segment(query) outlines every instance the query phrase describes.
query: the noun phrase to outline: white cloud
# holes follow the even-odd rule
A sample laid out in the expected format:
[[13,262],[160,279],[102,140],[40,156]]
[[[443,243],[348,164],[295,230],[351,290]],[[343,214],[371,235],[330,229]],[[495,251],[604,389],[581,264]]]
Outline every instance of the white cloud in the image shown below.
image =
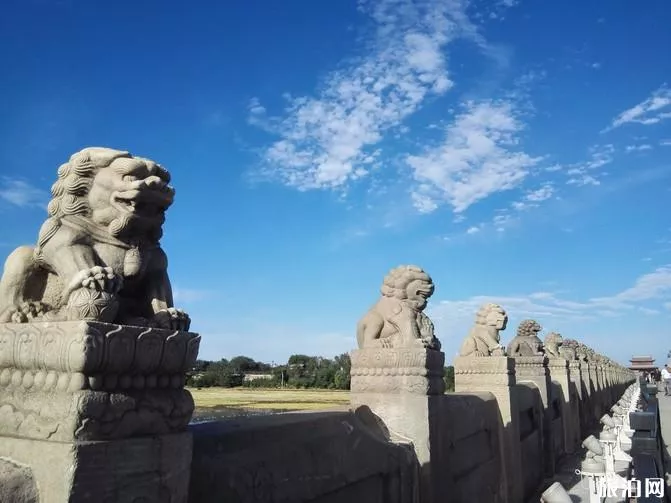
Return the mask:
[[649,144],[643,144],[639,145],[632,145],[626,146],[625,151],[628,153],[640,151],[644,151],[652,149],[652,146]]
[[[360,2],[360,9],[371,16],[377,24],[377,34],[371,45],[369,55],[327,76],[317,97],[288,97],[287,117],[271,120],[274,130],[281,138],[265,150],[266,174],[300,190],[340,187],[367,174],[376,161],[369,151],[391,129],[401,126],[403,120],[416,111],[428,96],[444,94],[452,85],[447,69],[444,47],[459,35],[472,37],[475,32],[464,13],[459,2],[447,1],[378,0]],[[250,106],[251,119],[263,108],[257,99]]]
[[614,129],[628,123],[636,123],[646,125],[656,124],[666,119],[671,118],[671,91],[665,84],[652,93],[650,97],[633,107],[623,112],[614,119],[609,127],[602,132],[605,132]]
[[671,146],[671,139],[663,139],[665,140],[661,140],[660,143],[661,146]]
[[[604,317],[615,318],[632,314],[632,310],[641,313],[652,315],[660,313],[655,307],[671,308],[671,265],[667,265],[637,279],[632,287],[610,296],[577,301],[559,297],[555,292],[542,291],[534,292],[524,295],[488,295],[476,296],[461,300],[441,300],[429,305],[429,314],[436,324],[436,332],[443,341],[453,346],[466,336],[468,328],[472,323],[476,312],[481,305],[488,302],[494,302],[504,307],[511,318],[511,326],[526,318],[534,318],[549,329],[554,325],[577,321],[588,321],[597,322]],[[514,336],[514,331],[509,328],[504,337],[508,339]],[[658,304],[651,307],[650,302]],[[448,340],[453,335],[454,339]]]
[[573,164],[568,166],[566,172],[569,177],[567,184],[580,186],[591,185],[600,185],[596,171],[600,168],[612,162],[614,159],[615,148],[612,144],[596,145],[589,148],[589,160],[579,163]]
[[414,190],[414,194],[433,201],[437,207],[440,203],[449,203],[457,214],[478,201],[494,193],[510,189],[518,185],[541,159],[532,157],[518,150],[519,136],[524,126],[517,116],[512,103],[505,101],[488,101],[478,102],[470,101],[465,104],[464,109],[447,128],[444,141],[441,145],[427,149],[423,154],[408,156],[406,160],[418,185]]
[[471,226],[473,227],[468,228],[466,232],[468,234],[474,234],[480,232],[480,228],[476,226]]
[[638,278],[633,286],[611,297],[597,298],[590,299],[591,303],[608,304],[626,307],[635,302],[645,301],[662,297],[671,293],[671,265],[666,265],[656,269],[653,273],[646,274]]
[[28,183],[22,180],[3,177],[0,184],[0,199],[4,200],[9,203],[22,208],[33,207],[37,207],[46,208],[50,196],[48,192],[42,189],[35,187]]
[[511,205],[514,210],[520,211],[524,211],[538,206],[539,203],[548,199],[555,193],[554,187],[551,183],[547,183],[537,189],[527,192],[522,200],[513,202]]

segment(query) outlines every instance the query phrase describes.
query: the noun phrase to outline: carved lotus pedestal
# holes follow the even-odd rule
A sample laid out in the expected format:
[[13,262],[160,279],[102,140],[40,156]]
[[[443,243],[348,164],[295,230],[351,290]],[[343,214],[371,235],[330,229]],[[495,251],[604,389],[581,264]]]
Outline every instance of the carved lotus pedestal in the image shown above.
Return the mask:
[[184,388],[185,372],[195,363],[201,338],[194,333],[81,321],[20,324],[0,324],[0,458],[10,466],[22,467],[26,476],[26,487],[33,487],[39,495],[39,503],[112,502],[186,502],[191,458],[191,436],[185,431],[194,407],[192,397]]

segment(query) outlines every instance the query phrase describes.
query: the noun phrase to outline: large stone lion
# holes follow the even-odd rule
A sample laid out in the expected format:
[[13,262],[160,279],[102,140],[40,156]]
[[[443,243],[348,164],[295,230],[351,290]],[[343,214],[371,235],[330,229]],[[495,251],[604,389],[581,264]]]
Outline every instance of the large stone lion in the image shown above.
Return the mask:
[[70,160],[58,168],[58,179],[52,187],[52,199],[48,206],[48,218],[41,227],[37,247],[22,246],[11,253],[6,261],[0,285],[0,322],[25,322],[43,320],[77,320],[82,319],[184,330],[188,330],[190,321],[184,312],[173,307],[172,291],[167,271],[167,257],[159,245],[166,210],[173,202],[174,190],[169,184],[170,174],[153,161],[132,156],[127,152],[106,148],[86,148],[70,156]]
[[563,344],[563,340],[562,336],[558,333],[554,332],[550,332],[545,338],[543,342],[543,348],[546,355],[550,357],[557,358],[565,358],[561,353],[561,349],[560,349]]
[[501,306],[492,303],[488,303],[481,306],[476,315],[475,324],[462,344],[460,351],[460,356],[505,356],[505,349],[500,343],[500,331],[505,330],[507,325],[508,317],[505,311]]
[[522,321],[518,327],[516,335],[508,346],[507,351],[508,355],[513,357],[530,356],[536,356],[543,355],[543,344],[537,334],[542,330],[541,325],[534,320],[527,319]]
[[435,337],[433,323],[423,311],[434,290],[433,282],[429,275],[417,266],[407,265],[392,269],[384,279],[381,289],[382,296],[360,320],[357,327],[357,340],[359,348],[395,348],[422,347],[439,350],[441,346],[439,340]]

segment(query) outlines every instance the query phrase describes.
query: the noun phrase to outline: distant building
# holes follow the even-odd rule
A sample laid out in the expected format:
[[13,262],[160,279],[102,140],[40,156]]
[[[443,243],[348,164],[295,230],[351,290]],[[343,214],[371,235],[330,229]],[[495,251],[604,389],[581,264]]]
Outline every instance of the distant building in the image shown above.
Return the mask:
[[630,370],[642,372],[651,371],[658,369],[654,364],[654,359],[650,356],[633,356],[630,361]]
[[273,377],[272,373],[256,372],[258,373],[245,373],[244,376],[243,380],[247,382],[256,380],[261,379],[272,379]]

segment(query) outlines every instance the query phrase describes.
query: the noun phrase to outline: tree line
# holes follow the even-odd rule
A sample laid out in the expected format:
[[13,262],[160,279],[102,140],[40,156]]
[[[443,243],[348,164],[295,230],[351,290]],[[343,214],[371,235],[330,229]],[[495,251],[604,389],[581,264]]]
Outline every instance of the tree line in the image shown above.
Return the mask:
[[[286,364],[274,365],[258,361],[246,356],[237,356],[229,360],[225,359],[217,361],[197,360],[193,368],[187,374],[187,386],[200,388],[205,387],[224,387],[283,388],[304,389],[312,388],[325,389],[350,390],[350,354],[344,353],[331,359],[322,357],[297,354],[291,355]],[[448,365],[445,369],[445,379],[447,391],[454,391],[454,368]]]

